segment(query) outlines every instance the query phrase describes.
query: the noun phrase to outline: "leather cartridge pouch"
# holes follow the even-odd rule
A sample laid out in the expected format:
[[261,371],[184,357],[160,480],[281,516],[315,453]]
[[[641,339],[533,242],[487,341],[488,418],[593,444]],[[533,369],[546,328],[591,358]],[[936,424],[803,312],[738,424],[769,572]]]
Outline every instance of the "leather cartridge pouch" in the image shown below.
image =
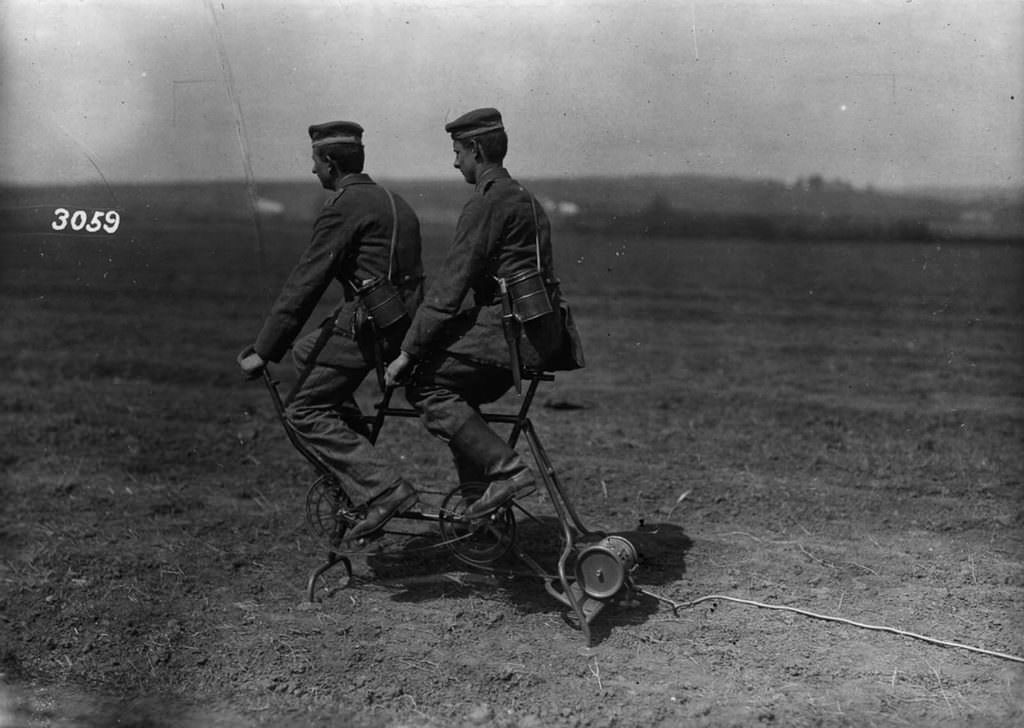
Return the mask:
[[528,270],[516,274],[506,279],[505,283],[515,316],[520,322],[528,322],[546,315],[552,313],[553,309],[546,285],[541,270]]
[[404,303],[396,286],[387,277],[377,277],[357,288],[355,292],[367,313],[373,320],[378,329],[385,329],[395,324],[407,315]]

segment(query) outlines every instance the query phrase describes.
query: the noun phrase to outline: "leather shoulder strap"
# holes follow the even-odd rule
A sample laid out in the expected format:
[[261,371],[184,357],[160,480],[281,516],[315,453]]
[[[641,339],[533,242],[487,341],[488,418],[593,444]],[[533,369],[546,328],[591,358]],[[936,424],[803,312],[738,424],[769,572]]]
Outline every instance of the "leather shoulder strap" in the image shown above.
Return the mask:
[[398,232],[398,218],[397,207],[393,193],[388,188],[383,188],[388,197],[391,209],[393,220],[393,228],[389,253],[389,260],[387,277],[389,281],[393,280],[393,271],[395,254],[395,250],[397,242]]

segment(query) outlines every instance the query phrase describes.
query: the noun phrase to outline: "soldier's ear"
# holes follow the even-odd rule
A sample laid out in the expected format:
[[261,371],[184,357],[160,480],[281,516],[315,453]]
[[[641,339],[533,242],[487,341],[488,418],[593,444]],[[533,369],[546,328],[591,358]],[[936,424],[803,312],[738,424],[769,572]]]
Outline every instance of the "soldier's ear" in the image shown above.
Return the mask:
[[485,161],[484,155],[478,141],[474,139],[470,141],[474,158],[477,162],[481,162]]

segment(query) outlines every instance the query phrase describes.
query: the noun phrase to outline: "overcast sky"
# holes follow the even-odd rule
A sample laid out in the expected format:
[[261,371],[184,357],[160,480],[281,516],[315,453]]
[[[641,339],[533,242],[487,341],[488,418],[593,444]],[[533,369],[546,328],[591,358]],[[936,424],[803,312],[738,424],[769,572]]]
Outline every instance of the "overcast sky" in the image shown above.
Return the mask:
[[310,177],[308,124],[348,118],[366,127],[367,170],[379,178],[444,178],[455,174],[445,122],[476,106],[497,106],[511,135],[507,166],[519,177],[691,173],[793,180],[812,174],[880,187],[1020,184],[1024,173],[1024,2],[1018,0],[816,0],[811,1],[623,0],[472,1],[324,0],[0,0],[3,57],[0,114],[0,180],[38,183],[241,178],[250,172],[257,180]]

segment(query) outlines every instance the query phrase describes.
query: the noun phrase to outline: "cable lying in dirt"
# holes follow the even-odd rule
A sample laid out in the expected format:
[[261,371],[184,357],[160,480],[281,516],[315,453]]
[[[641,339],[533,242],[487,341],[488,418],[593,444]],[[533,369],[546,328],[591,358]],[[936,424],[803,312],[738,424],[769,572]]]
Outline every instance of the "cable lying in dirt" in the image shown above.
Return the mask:
[[841,623],[864,629],[886,632],[916,639],[938,645],[966,650],[1024,664],[1024,657],[989,650],[960,643],[952,642],[886,626],[865,624],[844,618],[825,615],[798,608],[771,604],[729,596],[713,594],[690,601],[679,603],[665,597],[642,590],[640,591],[671,605],[674,612],[678,613],[678,609],[692,607],[703,602],[717,600],[728,601],[767,609],[792,612],[816,619]]

